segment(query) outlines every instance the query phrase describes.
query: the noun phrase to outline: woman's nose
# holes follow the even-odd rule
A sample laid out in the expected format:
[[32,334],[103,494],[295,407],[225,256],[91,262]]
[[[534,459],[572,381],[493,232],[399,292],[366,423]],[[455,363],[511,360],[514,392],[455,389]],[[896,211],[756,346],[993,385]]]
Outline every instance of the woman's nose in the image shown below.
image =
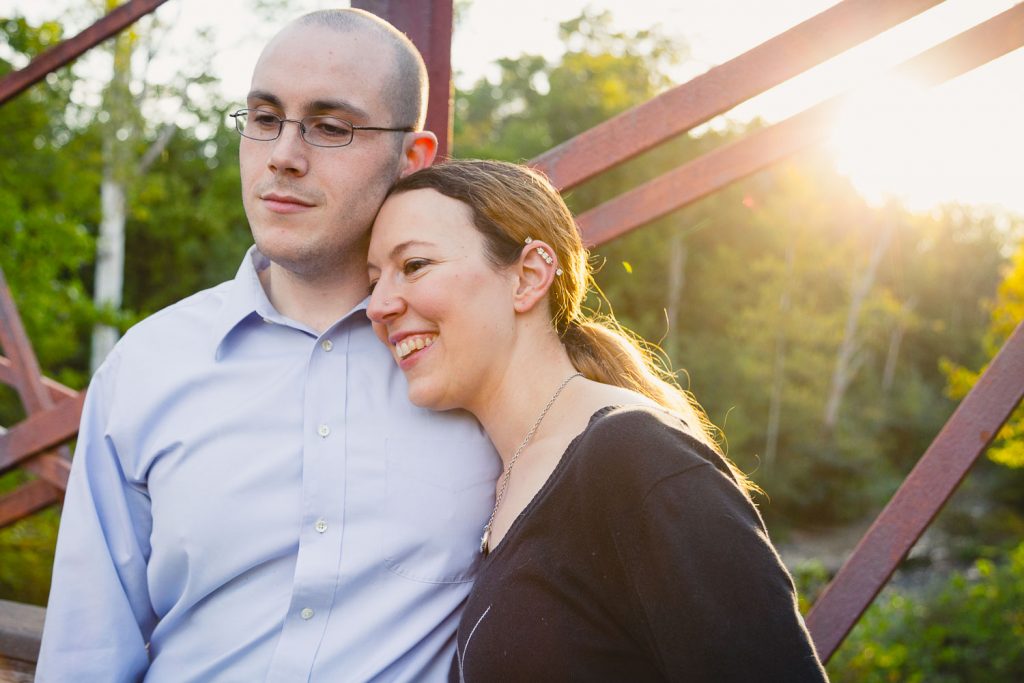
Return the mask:
[[389,293],[379,283],[374,289],[371,295],[367,310],[367,314],[371,321],[378,324],[382,324],[401,312],[401,299],[393,293]]

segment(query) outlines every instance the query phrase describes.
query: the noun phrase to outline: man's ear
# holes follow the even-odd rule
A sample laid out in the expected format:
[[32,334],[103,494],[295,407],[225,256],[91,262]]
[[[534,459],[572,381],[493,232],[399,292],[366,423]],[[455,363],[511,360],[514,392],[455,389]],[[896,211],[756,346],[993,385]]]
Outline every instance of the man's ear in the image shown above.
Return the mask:
[[403,146],[403,158],[400,176],[403,177],[432,164],[436,155],[438,146],[436,136],[431,131],[418,131],[413,133],[407,133]]
[[545,300],[556,275],[557,263],[547,261],[553,258],[555,251],[546,243],[534,240],[524,247],[519,259],[513,266],[515,279],[513,297],[514,308],[517,313],[526,313]]

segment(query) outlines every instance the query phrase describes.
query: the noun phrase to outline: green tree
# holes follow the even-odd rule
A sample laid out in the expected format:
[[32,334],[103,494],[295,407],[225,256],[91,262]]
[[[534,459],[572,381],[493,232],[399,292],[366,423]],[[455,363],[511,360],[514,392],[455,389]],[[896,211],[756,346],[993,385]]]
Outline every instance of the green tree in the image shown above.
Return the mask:
[[[995,298],[989,306],[990,318],[984,337],[984,346],[987,358],[993,358],[1012,333],[1024,320],[1024,243],[1014,253],[1012,260],[1005,269],[1005,276],[1000,284]],[[1011,416],[987,452],[987,456],[993,461],[1010,468],[1024,469],[1024,409],[1018,408]],[[973,371],[946,359],[943,366],[949,380],[948,393],[952,398],[961,399],[974,386],[987,364],[978,371]]]
[[857,625],[828,666],[830,678],[835,682],[886,683],[891,681],[949,683],[982,680],[994,683],[1018,681],[1024,678],[1024,544],[1020,544],[1003,560],[978,559],[967,572],[957,572],[918,593],[894,588],[886,589]]
[[[84,388],[89,376],[89,334],[94,323],[103,322],[123,329],[137,319],[191,293],[230,277],[251,239],[238,195],[237,134],[225,124],[227,106],[218,99],[213,80],[203,75],[168,87],[137,81],[124,98],[119,126],[112,131],[108,97],[100,108],[81,103],[75,92],[82,82],[72,66],[59,71],[0,108],[0,124],[7,133],[0,140],[0,260],[44,373],[76,388]],[[97,310],[92,300],[105,145],[113,135],[124,147],[126,255],[123,308]],[[0,531],[0,597],[45,604],[59,511],[52,508]],[[22,18],[1,19],[0,75],[20,66],[61,39],[61,26],[53,22],[33,27]],[[11,425],[25,414],[13,390],[0,386],[0,425]],[[143,108],[165,95],[182,105],[163,118],[142,115]],[[0,477],[0,495],[26,480],[27,475],[15,471]],[[211,51],[199,35],[196,52]],[[187,87],[191,97],[180,97]]]

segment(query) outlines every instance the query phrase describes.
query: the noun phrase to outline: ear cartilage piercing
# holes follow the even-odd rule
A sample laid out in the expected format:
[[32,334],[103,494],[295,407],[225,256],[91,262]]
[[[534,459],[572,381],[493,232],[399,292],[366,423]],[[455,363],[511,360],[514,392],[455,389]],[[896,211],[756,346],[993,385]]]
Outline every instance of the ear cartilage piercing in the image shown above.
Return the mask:
[[[538,247],[535,249],[545,262],[550,265],[554,263],[554,259],[543,247]],[[559,276],[563,274],[563,270],[560,268],[556,268],[555,275]],[[533,242],[533,238],[528,236],[525,240],[526,245]]]

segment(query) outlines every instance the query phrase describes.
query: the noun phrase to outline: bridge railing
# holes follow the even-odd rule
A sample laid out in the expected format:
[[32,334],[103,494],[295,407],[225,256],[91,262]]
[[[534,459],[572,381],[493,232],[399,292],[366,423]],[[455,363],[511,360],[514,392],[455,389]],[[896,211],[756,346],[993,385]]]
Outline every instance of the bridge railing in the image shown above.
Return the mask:
[[[530,162],[565,191],[721,114],[759,94],[939,4],[940,0],[845,0],[743,54],[561,144]],[[807,623],[823,661],[831,656],[1024,396],[1024,326],[1018,327],[937,436],[809,613]],[[16,387],[28,417],[0,434],[0,473],[19,467],[33,475],[26,484],[0,498],[0,528],[61,500],[66,485],[69,459],[61,445],[76,435],[83,395],[42,376],[6,285],[0,273],[0,366],[0,382]],[[701,156],[581,214],[577,221],[588,245],[602,244],[696,201],[822,140],[848,93],[823,102],[789,118]],[[428,126],[438,132],[445,152],[451,129],[450,86],[451,0],[408,3],[385,0],[358,0],[352,5],[374,11],[408,33],[426,55],[432,87]],[[911,75],[927,83],[941,83],[1024,45],[1024,5],[1018,5],[922,53],[893,69],[890,75]],[[0,81],[0,104],[167,1],[131,0],[89,28]],[[6,659],[34,659],[38,635],[31,625],[42,619],[12,616],[21,606],[0,602],[0,674]],[[11,623],[29,625],[13,634]]]

